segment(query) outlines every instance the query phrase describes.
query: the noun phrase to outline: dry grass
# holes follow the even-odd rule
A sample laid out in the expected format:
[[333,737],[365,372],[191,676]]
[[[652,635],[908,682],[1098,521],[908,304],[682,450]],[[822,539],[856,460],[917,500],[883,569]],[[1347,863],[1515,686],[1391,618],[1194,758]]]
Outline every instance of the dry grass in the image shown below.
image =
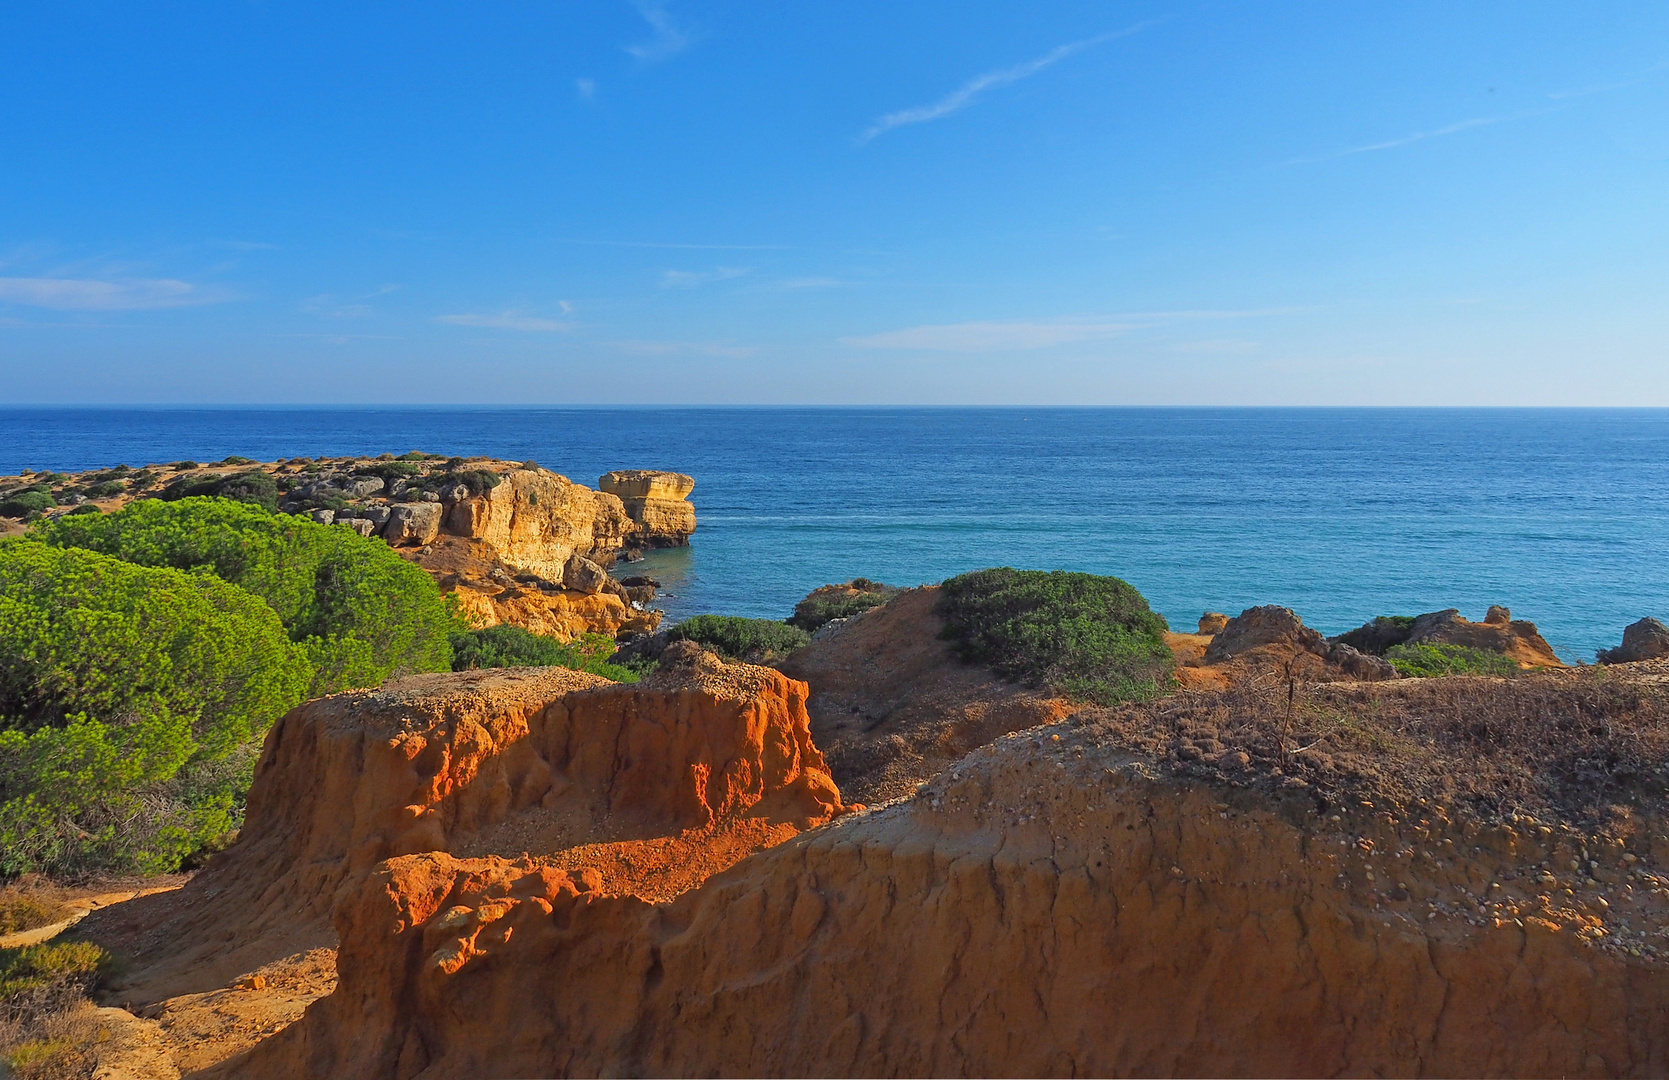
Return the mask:
[[83,997],[59,1007],[18,1019],[0,1019],[0,1057],[19,1080],[85,1080],[93,1075],[98,1063],[98,1051],[107,1036],[95,1006]]
[[9,934],[51,925],[69,918],[73,910],[49,891],[23,888],[14,885],[0,889],[0,934]]
[[56,941],[24,948],[0,950],[0,1060],[21,1080],[68,1080],[90,1077],[96,1067],[99,1047],[106,1037],[88,993],[109,960],[103,950],[89,943]]
[[1600,827],[1638,810],[1661,814],[1669,779],[1669,689],[1595,668],[1503,679],[1461,677],[1350,684],[1299,684],[1276,678],[1253,680],[1224,691],[1179,694],[1158,702],[1080,713],[1080,721],[1101,738],[1171,761],[1180,771],[1240,782],[1268,782],[1308,788],[1330,802],[1354,797],[1405,805],[1422,797],[1462,806],[1491,819],[1526,813]]

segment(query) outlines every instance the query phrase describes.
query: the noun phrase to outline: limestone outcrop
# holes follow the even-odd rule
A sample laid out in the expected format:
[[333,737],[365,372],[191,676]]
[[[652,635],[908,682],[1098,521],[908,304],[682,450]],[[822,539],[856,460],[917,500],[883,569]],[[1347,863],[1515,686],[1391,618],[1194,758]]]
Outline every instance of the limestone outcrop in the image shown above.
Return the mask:
[[611,637],[654,634],[662,614],[652,608],[654,587],[627,587],[597,568],[602,580],[574,578],[575,583],[596,585],[595,589],[568,588],[567,563],[556,581],[549,581],[536,574],[512,571],[485,541],[442,535],[423,548],[411,551],[407,556],[434,576],[442,591],[454,595],[461,611],[479,626],[510,625],[566,641],[591,632]]
[[[51,516],[88,503],[103,512],[117,510],[135,499],[214,495],[236,498],[382,539],[431,572],[481,626],[507,624],[567,639],[583,633],[624,634],[653,633],[661,616],[653,608],[654,588],[641,583],[628,590],[606,575],[619,554],[647,547],[686,544],[697,523],[687,498],[694,481],[683,474],[639,470],[610,473],[605,478],[625,496],[590,489],[532,463],[411,452],[401,456],[301,459],[264,463],[237,457],[206,465],[190,462],[63,474],[37,474],[27,488]],[[476,542],[461,566],[454,550],[437,556],[433,549],[451,539]],[[584,571],[576,589],[568,572],[576,557],[596,566],[603,577]]]
[[514,469],[503,475],[502,481],[483,494],[470,494],[467,489],[442,492],[447,534],[484,541],[492,547],[500,560],[513,570],[560,582],[569,559],[576,554],[611,562],[614,555],[637,532],[620,499],[605,492],[597,492],[543,469]]
[[599,480],[599,491],[619,497],[628,516],[637,527],[635,540],[643,546],[670,547],[686,545],[696,526],[695,511],[687,499],[696,484],[691,477],[678,473],[649,470],[623,470],[606,473]]
[[1625,628],[1621,645],[1615,648],[1600,651],[1597,658],[1601,664],[1616,664],[1658,659],[1669,657],[1669,626],[1654,618],[1645,617]]

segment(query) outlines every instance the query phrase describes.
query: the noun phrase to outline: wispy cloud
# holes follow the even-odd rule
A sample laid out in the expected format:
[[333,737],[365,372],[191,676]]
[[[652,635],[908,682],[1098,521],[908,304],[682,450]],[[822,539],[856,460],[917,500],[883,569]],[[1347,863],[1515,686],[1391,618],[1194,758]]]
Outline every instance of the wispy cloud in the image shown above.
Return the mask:
[[607,342],[609,346],[632,355],[654,356],[684,353],[694,353],[729,358],[745,358],[755,354],[758,350],[751,346],[740,346],[716,343],[627,339]]
[[1172,352],[1187,354],[1218,355],[1235,355],[1255,352],[1258,347],[1257,342],[1235,339],[1212,339],[1199,341],[1181,342],[1169,346]]
[[713,282],[738,278],[752,272],[752,268],[717,267],[709,271],[690,271],[670,270],[664,271],[661,283],[661,288],[692,288]]
[[1019,65],[982,74],[937,101],[887,114],[878,119],[858,137],[859,144],[865,143],[886,132],[899,127],[936,120],[957,112],[971,104],[986,91],[1023,80],[1078,52],[1109,41],[1138,33],[1161,20],[1150,20],[1127,28],[1059,46],[1044,55]]
[[588,246],[688,250],[770,251],[790,250],[788,245],[764,244],[727,244],[608,240],[573,238],[558,238],[551,242],[562,244]]
[[[543,333],[566,332],[576,327],[574,322],[528,315],[514,310],[492,314],[471,313],[436,316],[433,321],[449,325]],[[564,315],[572,309],[565,302],[561,305]]]
[[842,343],[863,348],[967,352],[1031,350],[1117,335],[1136,327],[1134,323],[1050,322],[1018,321],[1014,322],[977,321],[953,324],[927,325],[859,337],[842,338]]
[[1546,114],[1553,111],[1553,107],[1508,114],[1468,119],[1427,131],[1422,131],[1395,138],[1340,150],[1316,156],[1294,159],[1285,164],[1304,164],[1337,159],[1344,157],[1399,148],[1431,139],[1444,137],[1475,129]]
[[401,286],[394,284],[384,284],[367,293],[345,298],[335,294],[324,294],[303,299],[298,306],[303,312],[335,318],[363,318],[374,314],[376,309],[363,302],[395,291]]
[[1547,95],[1550,99],[1561,100],[1587,96],[1609,92],[1634,86],[1646,81],[1652,74],[1669,69],[1669,61],[1664,61],[1625,76],[1619,81],[1568,90],[1552,92]]
[[273,250],[279,246],[273,243],[228,239],[212,239],[206,242],[208,246],[240,251]]
[[640,14],[649,24],[654,33],[648,42],[626,46],[625,51],[645,63],[657,62],[683,51],[691,43],[690,35],[673,21],[664,4],[638,0],[634,4]]
[[1114,337],[1136,330],[1170,324],[1206,320],[1239,319],[1283,314],[1303,310],[1297,307],[1241,310],[1187,310],[1146,312],[1067,319],[999,321],[977,321],[919,326],[864,336],[841,338],[841,343],[864,348],[962,352],[1026,351]]
[[576,90],[580,97],[589,99],[594,96],[596,89],[596,85],[595,81],[589,78],[577,78],[575,81]]
[[0,277],[0,302],[57,310],[98,311],[143,310],[185,307],[224,301],[233,298],[228,290],[201,287],[176,279],[149,279],[131,278],[107,280],[41,277]]

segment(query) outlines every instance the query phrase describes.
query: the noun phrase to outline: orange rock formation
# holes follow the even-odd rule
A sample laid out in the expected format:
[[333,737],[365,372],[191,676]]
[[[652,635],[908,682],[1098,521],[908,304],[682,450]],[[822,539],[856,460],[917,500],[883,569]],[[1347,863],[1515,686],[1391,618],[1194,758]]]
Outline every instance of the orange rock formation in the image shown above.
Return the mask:
[[[134,940],[129,994],[141,1002],[208,977],[226,979],[317,938],[339,937],[337,986],[287,1029],[215,1067],[211,1076],[472,1079],[498,1075],[1659,1074],[1669,1070],[1669,973],[1659,941],[1669,926],[1669,823],[1651,798],[1636,799],[1604,838],[1519,817],[1487,821],[1417,799],[1396,808],[1325,798],[1295,775],[1203,775],[1134,749],[1113,712],[1089,710],[963,752],[961,741],[1053,709],[935,651],[931,591],[916,590],[857,618],[795,659],[824,689],[807,715],[808,686],[770,669],[724,664],[684,642],[667,651],[665,671],[634,687],[549,669],[431,676],[313,703],[287,716],[268,738],[241,841],[171,900],[173,915]],[[854,783],[882,792],[919,769],[936,776],[871,812],[846,815],[811,734],[851,707],[889,751],[863,757],[859,730],[829,729]]]
[[1596,921],[1517,873],[1524,865],[1557,856],[1558,842],[1527,828],[1481,829],[1443,819],[1392,824],[1365,808],[1340,809],[1337,822],[1302,795],[1286,801],[1176,781],[1066,725],[1012,735],[964,760],[908,802],[787,841],[662,906],[610,894],[583,871],[552,871],[532,859],[459,861],[435,854],[389,860],[339,904],[341,988],[239,1065],[243,1076],[474,1077],[493,1075],[1321,1075],[1326,1074],[1653,1075],[1669,1067],[1669,983],[1661,963],[1592,943]]

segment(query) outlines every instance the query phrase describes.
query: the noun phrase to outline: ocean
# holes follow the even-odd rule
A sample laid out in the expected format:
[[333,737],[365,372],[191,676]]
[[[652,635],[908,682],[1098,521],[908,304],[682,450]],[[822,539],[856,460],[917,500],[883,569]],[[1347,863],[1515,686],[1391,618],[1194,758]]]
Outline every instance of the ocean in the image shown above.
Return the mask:
[[1669,410],[1394,409],[628,408],[336,408],[0,409],[0,473],[244,456],[259,458],[425,451],[531,460],[589,486],[611,468],[663,468],[693,475],[699,528],[688,549],[654,553],[638,568],[662,581],[671,618],[714,612],[781,619],[815,585],[861,576],[912,586],[987,566],[1080,570],[1128,579],[1176,629],[1191,629],[1201,613],[1279,602],[1329,634],[1382,614],[1412,614],[1454,606],[1474,620],[1496,602],[1535,622],[1564,659],[1589,661],[1643,614],[1669,619]]

